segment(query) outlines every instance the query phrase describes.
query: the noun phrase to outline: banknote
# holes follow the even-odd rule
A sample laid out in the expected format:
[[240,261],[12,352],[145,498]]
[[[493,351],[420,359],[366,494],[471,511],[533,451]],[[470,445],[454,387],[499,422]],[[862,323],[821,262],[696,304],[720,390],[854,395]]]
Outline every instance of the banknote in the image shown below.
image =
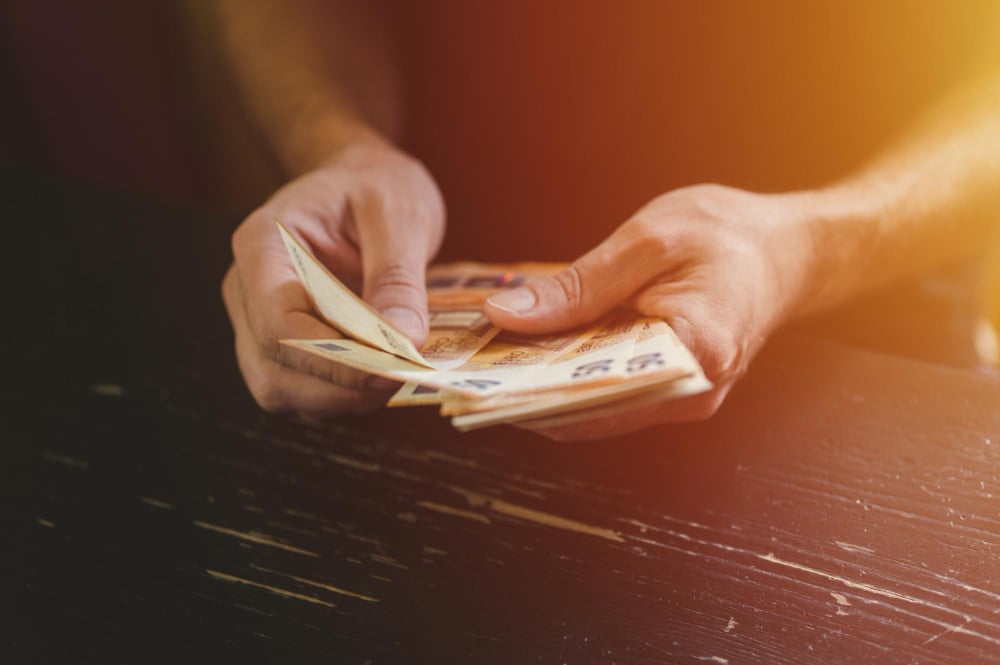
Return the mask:
[[548,263],[482,264],[467,262],[430,267],[427,276],[430,331],[426,342],[420,349],[367,305],[323,266],[289,230],[279,223],[279,228],[296,270],[319,315],[346,336],[338,339],[286,340],[282,343],[359,370],[403,382],[389,406],[440,405],[442,415],[451,416],[454,426],[466,430],[502,423],[569,423],[601,413],[614,413],[654,399],[663,400],[702,391],[710,387],[695,359],[663,321],[621,309],[583,328],[547,335],[526,335],[500,330],[483,314],[483,301],[494,293],[519,286],[529,279],[560,270],[564,265]]
[[[578,405],[547,415],[535,414],[527,418],[502,420],[503,424],[517,424],[535,429],[542,429],[565,426],[584,421],[628,413],[637,408],[651,404],[659,404],[703,393],[712,389],[713,385],[700,371],[697,375],[685,377],[633,394],[620,395],[617,399],[601,403]],[[470,431],[474,429],[500,424],[501,422],[455,423],[453,418],[453,424],[461,431]]]
[[427,368],[446,369],[461,366],[500,331],[488,321],[479,304],[466,305],[436,302],[429,310],[430,335],[421,350],[416,349],[410,339],[381,317],[339,280],[300,243],[279,220],[278,228],[301,281],[311,297],[317,311],[326,321],[350,338]]
[[[416,364],[406,359],[349,339],[309,340],[281,340],[284,344],[359,370],[403,382],[410,382],[479,400],[493,395],[527,393],[558,388],[599,385],[624,380],[627,375],[627,359],[633,348],[638,322],[623,323],[614,321],[580,331],[538,338],[529,346],[516,347],[510,343],[517,336],[502,333],[458,367],[437,369]],[[547,362],[555,356],[557,362]]]
[[[610,385],[544,393],[525,399],[508,398],[505,403],[498,399],[486,400],[493,403],[467,408],[454,416],[451,423],[459,429],[468,430],[503,423],[517,422],[582,409],[592,413],[595,406],[609,402],[635,401],[638,396],[646,397],[655,393],[658,399],[670,399],[698,393],[710,389],[712,385],[705,377],[697,362],[663,321],[649,321],[645,326],[643,339],[637,342],[632,355],[624,361],[629,380]],[[443,412],[456,402],[446,402],[442,408]]]
[[[524,335],[503,331],[458,370],[471,373],[466,378],[474,378],[472,374],[491,369],[521,367],[514,382],[508,381],[504,389],[479,393],[478,398],[483,400],[488,394],[518,395],[574,385],[614,382],[623,378],[623,373],[614,369],[623,365],[615,359],[627,358],[644,323],[630,315],[617,313],[583,329],[552,335]],[[447,391],[432,393],[426,390],[417,392],[412,385],[405,385],[389,400],[389,407],[433,404],[438,399],[443,401],[448,395]],[[487,374],[475,374],[481,377]]]
[[[442,404],[446,397],[454,394],[442,389],[413,382],[408,382],[403,384],[397,392],[391,396],[387,403],[388,407],[425,406]],[[479,400],[469,400],[474,403]]]
[[277,221],[279,231],[300,280],[311,297],[315,308],[325,320],[344,334],[388,353],[399,356],[419,365],[430,366],[408,337],[382,318],[333,275],[326,267],[315,258],[281,222]]
[[[633,345],[619,347],[613,362],[624,368],[631,388],[640,385],[648,387],[652,381],[657,383],[692,374],[698,370],[698,365],[665,322],[652,318],[644,318],[636,321],[638,331]],[[450,416],[517,407],[523,404],[555,401],[561,404],[568,404],[576,400],[587,400],[595,396],[612,396],[629,388],[624,385],[600,388],[574,386],[557,390],[539,391],[517,394],[506,394],[479,400],[469,399],[442,391],[433,396],[438,402],[426,398],[422,403],[441,403],[441,415]],[[583,346],[593,347],[607,342],[607,337],[601,336]],[[401,396],[396,405],[405,404],[406,396]]]
[[429,305],[441,307],[459,307],[468,306],[481,307],[486,298],[501,291],[518,287],[532,278],[557,272],[567,265],[559,263],[526,262],[502,264],[484,264],[472,262],[457,262],[431,266],[427,273],[427,289]]
[[444,370],[462,366],[495,338],[501,330],[490,322],[481,309],[467,306],[457,307],[447,307],[436,305],[429,307],[429,335],[419,352],[429,365],[435,369]]
[[[472,308],[479,313],[486,298],[505,289],[515,288],[531,278],[557,272],[566,266],[560,263],[524,262],[501,264],[485,264],[474,262],[456,262],[431,266],[428,270],[426,280],[429,306],[431,310],[462,310]],[[445,396],[458,394],[429,386],[410,382],[405,384],[390,399],[387,405],[391,407],[418,406],[441,403]],[[495,343],[499,345],[508,342],[513,348],[520,344],[512,333],[507,333]],[[435,336],[434,321],[432,316],[432,337],[422,351],[426,356],[428,346],[433,347],[440,343]],[[558,344],[558,342],[538,341],[523,337],[532,346],[536,348],[543,344]],[[516,347],[511,355],[517,355]],[[490,352],[494,354],[499,350],[495,349]]]

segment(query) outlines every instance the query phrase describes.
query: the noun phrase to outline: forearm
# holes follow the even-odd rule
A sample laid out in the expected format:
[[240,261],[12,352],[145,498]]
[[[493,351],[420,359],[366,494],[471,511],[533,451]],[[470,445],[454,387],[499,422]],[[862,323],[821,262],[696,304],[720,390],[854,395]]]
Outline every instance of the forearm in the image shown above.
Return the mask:
[[794,196],[806,207],[815,258],[809,281],[809,294],[801,311],[805,313],[832,306],[868,289],[942,266],[983,251],[1000,222],[1000,77],[970,85],[924,116],[903,138],[859,172],[827,188]]
[[374,136],[379,132],[391,134],[396,123],[396,97],[386,39],[373,16],[360,14],[359,6],[325,0],[225,0],[219,3],[220,32],[238,83],[254,121],[289,174],[296,175],[315,167],[353,141]]

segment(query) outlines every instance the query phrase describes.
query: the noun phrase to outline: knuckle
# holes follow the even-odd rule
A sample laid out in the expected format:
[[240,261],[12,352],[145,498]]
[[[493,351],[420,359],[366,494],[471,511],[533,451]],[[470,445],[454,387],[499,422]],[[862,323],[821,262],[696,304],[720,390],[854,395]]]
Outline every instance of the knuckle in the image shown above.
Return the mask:
[[390,304],[390,302],[423,302],[425,298],[425,289],[423,285],[423,274],[412,266],[402,263],[394,263],[376,272],[364,289],[371,294],[376,306]]
[[274,332],[266,329],[257,339],[257,343],[260,350],[264,356],[281,364],[286,364],[284,361],[284,347],[280,344],[278,335],[274,334]]
[[255,210],[248,216],[235,228],[230,237],[230,248],[234,261],[238,265],[252,258],[252,254],[259,248],[261,238],[268,234],[276,232],[274,228],[274,220],[279,216],[271,206],[266,205]]
[[571,265],[566,269],[559,272],[552,276],[553,281],[562,294],[567,304],[573,308],[577,308],[581,307],[585,300],[583,279],[580,270],[575,265]]
[[697,359],[706,376],[713,382],[728,381],[737,375],[743,361],[744,354],[740,342],[720,323],[709,317],[693,316],[689,310],[682,315],[674,315],[669,318],[668,323],[682,343],[690,350]]
[[260,408],[269,413],[280,413],[286,410],[287,406],[283,393],[274,383],[266,378],[252,382],[248,384],[252,396]]
[[730,187],[718,183],[709,182],[702,183],[685,188],[683,191],[694,197],[715,197],[722,196],[731,191]]
[[398,227],[401,232],[406,232],[411,229],[422,231],[435,229],[439,226],[443,226],[444,219],[443,212],[443,203],[438,199],[421,192],[403,196],[396,194],[385,196],[378,202],[384,213],[383,218],[386,223]]
[[400,156],[400,163],[404,174],[409,177],[415,180],[422,181],[431,180],[432,177],[429,170],[421,160],[410,154],[404,154]]
[[241,261],[243,240],[245,233],[244,226],[241,225],[235,229],[230,238],[230,250],[235,262]]
[[254,221],[260,211],[255,211],[242,223],[234,230],[230,238],[230,248],[235,262],[238,263],[245,259],[244,253],[244,249],[247,245],[248,237],[252,232]]
[[728,325],[698,306],[690,305],[682,314],[673,316],[669,323],[681,339],[695,354],[708,378],[715,382],[731,382],[740,376],[745,372],[749,355],[747,342]]
[[722,397],[713,394],[710,398],[706,398],[693,407],[689,413],[689,419],[694,422],[707,420],[716,414],[722,402]]
[[411,266],[402,262],[390,264],[379,271],[375,278],[376,285],[386,287],[397,287],[419,289],[417,285],[423,277]]
[[730,339],[724,338],[720,335],[714,335],[706,339],[702,362],[705,373],[714,381],[730,379],[736,374],[741,363],[741,354],[738,343]]
[[436,191],[437,189],[432,175],[429,169],[423,161],[412,155],[403,153],[399,155],[400,172],[413,183],[421,187],[425,187],[430,184],[430,189]]
[[640,215],[629,221],[632,250],[642,255],[663,256],[670,250],[670,242],[665,224],[660,220],[648,215]]
[[235,276],[235,270],[233,266],[230,266],[226,272],[220,284],[220,290],[222,299],[226,304],[231,306],[234,302]]
[[662,311],[659,307],[660,303],[656,303],[657,307],[651,307],[641,310],[645,313],[655,316],[663,316],[680,341],[693,352],[696,350],[696,330],[691,321],[690,317],[683,313]]

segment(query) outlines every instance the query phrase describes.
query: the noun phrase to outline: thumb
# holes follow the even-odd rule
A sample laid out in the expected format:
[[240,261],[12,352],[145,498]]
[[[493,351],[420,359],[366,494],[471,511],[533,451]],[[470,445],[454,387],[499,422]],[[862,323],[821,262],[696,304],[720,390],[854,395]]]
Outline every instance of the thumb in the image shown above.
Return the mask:
[[494,324],[514,332],[537,334],[561,331],[589,323],[626,302],[630,296],[656,274],[655,267],[643,262],[640,257],[630,257],[624,239],[618,232],[565,269],[555,274],[535,279],[516,289],[499,293],[486,300],[484,311]]
[[358,215],[358,237],[363,269],[363,299],[382,316],[410,338],[418,348],[426,341],[429,330],[429,320],[425,279],[428,240],[420,236],[422,226],[402,219],[387,220],[382,209],[374,210],[369,208]]

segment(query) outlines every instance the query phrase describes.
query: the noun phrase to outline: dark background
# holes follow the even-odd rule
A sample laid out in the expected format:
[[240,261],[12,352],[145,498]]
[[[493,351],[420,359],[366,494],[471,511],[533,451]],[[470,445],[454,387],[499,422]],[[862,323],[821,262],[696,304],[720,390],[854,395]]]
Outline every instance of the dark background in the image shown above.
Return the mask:
[[[417,410],[310,426],[261,412],[242,387],[217,286],[228,261],[228,231],[281,180],[229,89],[202,2],[1,2],[0,198],[7,216],[7,351],[0,513],[0,662],[348,662],[564,662],[984,663],[998,660],[998,389],[996,380],[789,333],[769,345],[717,416],[707,423],[652,429],[630,438],[563,447],[507,426],[460,436],[432,412]],[[961,11],[934,18],[930,2],[820,5],[804,12],[782,1],[767,16],[730,2],[706,11],[671,4],[586,5],[591,21],[548,2],[536,18],[527,2],[473,11],[456,3],[421,3],[396,15],[412,120],[403,141],[432,167],[451,202],[452,233],[444,255],[501,259],[529,245],[537,258],[567,259],[655,192],[702,178],[767,189],[815,184],[856,163],[975,60],[977,24]],[[962,297],[924,298],[883,295],[855,305],[864,326],[840,312],[841,336],[897,353],[929,357],[965,312]],[[636,98],[657,70],[637,67],[652,47],[674,52],[662,67],[704,97],[660,90],[645,107]],[[510,513],[512,505],[614,532],[620,540],[566,530]],[[841,72],[842,96],[820,83],[801,91],[814,61],[817,71]],[[805,27],[770,40],[760,35],[778,15]],[[556,36],[573,47],[550,58],[527,57]],[[687,123],[675,132],[648,129],[667,110]],[[319,582],[379,598],[374,603],[331,591]],[[552,227],[526,244],[517,232]],[[891,29],[923,27],[905,40]],[[784,63],[790,80],[768,77]],[[948,57],[927,55],[955,41]]]
[[[446,195],[450,227],[441,260],[570,260],[596,244],[638,207],[660,193],[697,182],[717,182],[766,192],[815,187],[847,174],[892,141],[923,109],[997,56],[989,34],[999,6],[986,0],[951,3],[894,1],[801,3],[785,0],[765,3],[543,2],[471,3],[443,0],[383,3],[384,28],[392,37],[405,106],[401,144],[427,163]],[[8,101],[0,106],[0,165],[219,212],[234,224],[287,179],[257,134],[231,84],[215,29],[212,2],[103,0],[98,2],[0,0],[0,74]],[[992,283],[979,290],[982,260],[944,269],[946,276],[931,287],[904,285],[816,324],[815,329],[876,348],[929,358],[983,306],[999,311]],[[945,359],[964,366],[974,364],[967,349]]]

